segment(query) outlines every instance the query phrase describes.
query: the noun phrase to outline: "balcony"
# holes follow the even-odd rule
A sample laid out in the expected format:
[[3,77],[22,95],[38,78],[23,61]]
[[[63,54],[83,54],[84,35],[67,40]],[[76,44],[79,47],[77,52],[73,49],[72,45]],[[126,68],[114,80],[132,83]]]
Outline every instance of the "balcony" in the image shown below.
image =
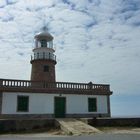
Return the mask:
[[99,84],[94,84],[90,82],[91,83],[80,83],[64,82],[60,82],[50,83],[43,81],[45,82],[35,81],[22,80],[4,79],[0,79],[0,91],[7,91],[11,92],[14,91],[19,92],[17,91],[30,92],[35,92],[52,93],[58,93],[75,94],[112,94],[111,90],[110,92],[110,87],[109,85]]
[[56,55],[55,55],[51,53],[36,53],[38,54],[31,55],[31,61],[34,60],[40,60],[45,59],[43,60],[47,59],[45,60],[51,60],[56,61]]

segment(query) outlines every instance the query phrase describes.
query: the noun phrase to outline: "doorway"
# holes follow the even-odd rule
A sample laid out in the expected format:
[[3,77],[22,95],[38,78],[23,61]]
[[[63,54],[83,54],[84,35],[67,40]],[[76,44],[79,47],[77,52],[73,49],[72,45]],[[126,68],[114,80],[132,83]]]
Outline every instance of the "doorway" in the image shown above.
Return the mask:
[[65,118],[66,108],[66,98],[64,97],[55,97],[54,100],[54,112],[55,118]]

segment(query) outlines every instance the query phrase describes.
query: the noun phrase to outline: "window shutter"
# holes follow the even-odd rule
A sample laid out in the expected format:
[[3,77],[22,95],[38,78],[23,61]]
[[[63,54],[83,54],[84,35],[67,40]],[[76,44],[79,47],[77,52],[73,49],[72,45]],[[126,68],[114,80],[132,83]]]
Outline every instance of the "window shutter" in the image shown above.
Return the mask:
[[88,98],[88,111],[91,112],[96,112],[97,110],[97,102],[96,98]]
[[27,96],[18,96],[17,99],[17,111],[21,111],[26,112],[28,111],[29,101],[29,97]]

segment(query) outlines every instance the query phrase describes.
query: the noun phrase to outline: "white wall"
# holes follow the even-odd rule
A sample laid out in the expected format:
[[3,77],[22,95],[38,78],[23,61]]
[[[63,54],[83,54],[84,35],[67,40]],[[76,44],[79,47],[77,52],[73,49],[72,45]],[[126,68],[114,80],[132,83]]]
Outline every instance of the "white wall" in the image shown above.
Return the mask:
[[107,96],[103,96],[91,95],[69,95],[65,96],[67,97],[67,113],[90,113],[92,112],[88,112],[88,99],[89,97],[93,97],[97,98],[97,112],[94,112],[94,114],[99,113],[107,113]]
[[[58,94],[53,94],[35,93],[19,93],[5,92],[3,93],[2,108],[2,114],[53,114],[54,112],[54,97],[58,97],[60,95]],[[90,113],[92,112],[88,112],[88,97],[93,97],[97,98],[97,112],[93,112],[93,114],[100,113],[107,113],[107,96],[99,95],[73,95],[67,94],[69,95],[63,94],[61,94],[62,97],[66,97],[66,114],[74,114],[79,113],[83,114],[84,113],[88,114],[88,113],[92,114]],[[25,112],[17,112],[17,95],[24,95],[29,96],[29,112],[23,113]]]

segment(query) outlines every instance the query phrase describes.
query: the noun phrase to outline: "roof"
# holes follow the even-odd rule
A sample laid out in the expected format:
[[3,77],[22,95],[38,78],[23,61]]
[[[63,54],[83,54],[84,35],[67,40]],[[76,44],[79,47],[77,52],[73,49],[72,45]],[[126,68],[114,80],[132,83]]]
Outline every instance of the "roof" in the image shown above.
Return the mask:
[[34,38],[37,39],[47,39],[49,41],[53,40],[53,36],[49,33],[46,31],[42,31],[44,32],[40,32],[36,34]]

